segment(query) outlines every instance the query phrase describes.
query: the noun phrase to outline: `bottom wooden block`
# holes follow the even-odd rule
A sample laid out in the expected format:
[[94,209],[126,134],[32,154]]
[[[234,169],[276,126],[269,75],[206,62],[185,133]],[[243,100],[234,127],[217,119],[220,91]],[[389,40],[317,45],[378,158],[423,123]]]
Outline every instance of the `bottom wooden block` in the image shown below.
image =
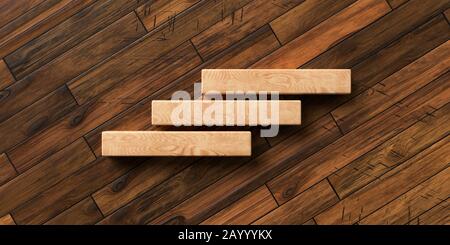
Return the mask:
[[102,155],[105,156],[251,156],[251,133],[246,131],[233,132],[225,131],[146,131],[106,131],[102,133]]

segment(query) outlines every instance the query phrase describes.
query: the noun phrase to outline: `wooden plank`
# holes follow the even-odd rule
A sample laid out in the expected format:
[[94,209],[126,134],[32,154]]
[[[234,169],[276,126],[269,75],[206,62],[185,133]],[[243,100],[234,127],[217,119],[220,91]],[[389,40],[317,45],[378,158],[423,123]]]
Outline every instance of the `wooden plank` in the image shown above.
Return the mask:
[[252,222],[278,207],[278,206],[267,187],[264,185],[235,202],[217,213],[201,223],[201,224],[206,225],[247,225],[252,223]]
[[0,155],[0,186],[12,179],[17,175],[16,171],[13,166],[10,162],[8,158],[5,153],[4,153]]
[[[323,0],[307,0],[295,7],[279,17],[270,22],[270,25],[283,46],[290,41],[303,34],[315,26],[356,1],[357,0],[345,0],[341,1]],[[294,25],[291,23],[297,23]]]
[[15,82],[15,80],[11,73],[10,73],[9,69],[3,59],[1,59],[0,62],[0,90],[1,90]]
[[9,214],[6,215],[2,217],[0,217],[0,225],[15,225],[15,223],[11,215]]
[[[119,19],[128,14],[140,5],[149,0],[139,1],[116,0],[112,1],[99,1],[85,8],[48,31],[24,45],[5,57],[5,60],[11,68],[13,74],[19,79],[24,77],[32,72],[75,46],[92,35],[105,28]],[[140,22],[134,24],[133,28],[140,28],[145,32],[143,27],[140,27]]]
[[409,221],[425,212],[449,197],[450,193],[450,173],[450,168],[447,168],[420,184],[399,197],[358,222],[360,224],[405,224]]
[[302,224],[313,218],[315,215],[337,203],[339,200],[327,180],[323,180],[317,184],[298,196],[254,222],[253,224],[261,225],[298,224],[296,225]]
[[75,100],[66,86],[63,86],[21,111],[13,115],[12,117],[5,121],[0,123],[0,133],[3,139],[0,143],[0,152],[5,151],[34,135],[38,133],[74,109],[77,105]]
[[[395,136],[369,152],[328,177],[331,183],[341,199],[361,188],[382,175],[388,171],[402,163],[447,135],[450,130],[450,125],[447,123],[450,119],[450,104],[447,105],[431,114],[427,115],[409,128]],[[442,79],[450,79],[450,76],[447,76]]]
[[314,219],[311,219],[306,222],[301,225],[316,225],[316,221],[315,223]]
[[41,224],[60,214],[88,196],[94,191],[98,189],[135,167],[137,163],[141,163],[143,159],[133,158],[120,158],[116,159],[106,158],[100,158],[90,164],[84,168],[65,178],[63,180],[49,188],[34,198],[21,205],[11,212],[18,224]]
[[85,139],[79,139],[72,144],[43,161],[39,164],[18,176],[0,187],[0,193],[3,198],[0,208],[0,216],[9,212],[13,209],[34,197],[53,185],[64,179],[95,160],[95,157],[84,140]]
[[230,14],[232,10],[249,2],[251,0],[221,0],[217,1],[203,1],[176,17],[177,24],[165,23],[147,35],[139,42],[120,53],[79,79],[70,82],[68,85],[77,100],[80,104],[84,104],[90,99],[106,91],[127,77],[133,74],[153,61],[162,57],[168,52],[219,21],[225,16]]
[[[216,158],[202,158],[164,182],[146,191],[126,205],[122,207],[101,221],[101,224],[145,224],[177,205],[201,190],[212,184],[245,163],[249,162],[255,156],[268,149],[267,142],[253,131],[252,157]],[[138,178],[145,178],[145,176],[141,176]],[[126,189],[134,192],[133,189]],[[173,222],[177,222],[176,218]]]
[[450,136],[438,142],[380,178],[380,179],[359,190],[327,210],[316,216],[315,219],[318,224],[353,224],[363,219],[370,214],[398,197],[447,167],[450,160]]
[[106,131],[102,133],[102,155],[105,156],[251,156],[251,132],[229,132],[185,131],[164,132],[150,131],[146,132],[142,131]]
[[445,17],[450,24],[450,8],[448,9],[444,12]]
[[[427,53],[450,39],[450,27],[443,16],[438,15],[392,43],[358,64],[352,67],[352,83],[355,93],[361,92],[366,88],[375,84],[391,75],[402,68],[418,59]],[[364,57],[357,53],[348,52],[341,55],[352,54],[353,58],[351,63]],[[325,68],[332,65],[343,66],[330,60],[329,61],[330,64],[326,64]],[[362,53],[366,50],[360,50]],[[377,46],[378,42],[373,45]],[[323,59],[328,58],[324,56]],[[311,67],[314,67],[312,63]],[[385,24],[390,24],[386,22]],[[375,48],[371,46],[370,48]],[[322,62],[317,62],[322,64]]]
[[[19,145],[7,151],[10,156],[13,163],[20,168],[28,168],[74,141],[113,117],[132,106],[145,96],[147,92],[157,89],[166,82],[171,81],[182,75],[197,64],[195,61],[199,59],[192,46],[188,43],[174,50],[173,53],[181,56],[176,59],[160,60],[155,61],[154,66],[149,67],[153,72],[146,77],[137,76],[140,79],[132,80],[128,83],[120,84],[124,86],[118,86],[87,104],[79,107],[46,129]],[[150,114],[144,116],[150,120]]]
[[238,93],[241,92],[277,92],[281,94],[347,94],[351,92],[351,71],[347,69],[324,69],[320,70],[308,69],[250,69],[204,69],[202,72],[202,93],[208,93],[221,92],[219,93],[234,92]]
[[[170,99],[173,92],[180,90],[184,90],[192,92],[193,84],[201,81],[201,69],[206,68],[229,68],[234,67],[245,68],[257,60],[271,52],[279,46],[276,38],[268,26],[265,26],[247,37],[243,39],[226,51],[220,54],[213,59],[195,67],[175,81],[168,74],[172,75],[177,67],[188,64],[196,64],[194,61],[199,60],[198,56],[193,57],[188,54],[194,54],[195,50],[192,47],[192,53],[187,54],[175,49],[174,53],[181,55],[182,59],[179,64],[173,60],[167,68],[172,70],[164,75],[165,69],[149,69],[148,74],[143,72],[143,80],[139,79],[132,79],[125,84],[129,84],[133,81],[137,80],[139,85],[128,94],[119,96],[129,101],[138,98],[142,95],[155,94],[132,107],[121,115],[110,120],[106,123],[96,128],[87,135],[88,142],[95,152],[97,156],[101,156],[101,132],[109,130],[143,130],[147,128],[151,125],[148,110],[151,106],[152,99]],[[165,87],[157,92],[146,88],[155,88],[155,84],[163,78]],[[152,79],[147,79],[155,75],[155,71],[161,71],[163,75],[156,75],[159,79],[155,81]],[[141,84],[150,84],[145,87]],[[123,88],[117,91],[124,91]],[[175,68],[170,68],[172,64]]]
[[393,105],[410,94],[447,72],[450,65],[450,40],[443,44],[384,80],[363,93],[332,111],[332,114],[342,131],[346,133]]
[[[200,100],[182,101],[160,100],[152,100],[152,125],[182,125],[191,126],[210,125],[221,126],[226,125],[233,126],[237,125],[241,126],[248,125],[268,125],[272,124],[285,125],[301,125],[301,103],[299,100],[265,101],[216,101]],[[184,108],[192,113],[187,118],[179,118],[172,121],[172,114],[178,115],[176,113],[179,108]],[[214,117],[210,117],[212,110],[216,110]],[[218,115],[220,112],[223,114]]]
[[30,10],[31,9],[43,2],[45,0],[32,0],[26,1],[8,0],[4,0],[0,6],[0,27],[2,27],[14,19]]
[[322,53],[347,36],[365,27],[390,11],[390,8],[385,1],[371,0],[366,1],[358,1],[339,12],[282,47],[269,56],[261,60],[253,66],[257,68],[295,69],[306,63],[318,55]]
[[172,176],[184,169],[198,159],[193,157],[179,158],[172,158],[162,157],[160,158],[153,158],[144,163],[122,176],[121,176],[109,184],[92,194],[92,196],[103,214],[108,215],[133,200],[133,199],[165,181]]
[[205,60],[212,58],[212,57],[259,28],[265,24],[303,2],[305,0],[275,0],[271,1],[252,1],[243,7],[234,9],[230,16],[225,17],[219,22],[192,38],[192,42],[197,49],[201,57]]
[[424,23],[437,14],[450,7],[450,2],[446,0],[436,1],[410,0],[401,7],[394,10],[388,13],[377,21],[349,37],[345,40],[339,43],[301,68],[349,68],[360,62],[363,58],[373,54],[382,48],[388,45],[400,37],[413,30]]
[[181,1],[177,0],[168,0],[164,1],[151,1],[144,4],[136,9],[136,11],[143,23],[147,30],[150,31],[156,28],[165,22],[170,21],[174,21],[174,17],[178,14],[184,11],[200,1],[201,0],[185,0]]
[[28,76],[7,88],[8,91],[2,99],[0,106],[0,122],[4,120],[67,82],[71,80],[98,63],[125,47],[132,42],[143,35],[145,31],[134,13],[131,13],[118,21],[90,37],[78,45]]
[[[195,224],[199,223],[260,186],[289,167],[337,139],[340,135],[339,131],[332,118],[328,115],[300,131],[284,142],[286,144],[280,144],[268,150],[248,163],[236,169],[218,181],[197,193],[196,195],[168,211],[158,218],[152,221],[151,220],[162,214],[161,209],[159,215],[148,217],[149,212],[138,213],[138,218],[160,224],[164,223]],[[126,208],[121,209],[116,213],[109,217],[109,221],[115,223],[125,220],[122,216],[126,213],[135,210],[140,210],[155,197],[149,196],[146,203],[141,200],[134,202]],[[199,209],[200,204],[203,208]]]
[[97,207],[93,199],[90,196],[71,207],[55,217],[45,223],[45,224],[50,225],[90,225],[94,224],[103,218],[103,215]]
[[279,203],[283,203],[294,197],[322,179],[355,160],[390,138],[412,125],[425,115],[441,107],[450,101],[450,84],[445,80],[436,80],[403,100],[399,103],[373,118],[359,127],[353,130],[304,161],[300,162],[294,167],[274,179],[268,183],[269,188],[272,192]]
[[[450,30],[448,25],[443,17],[439,15],[426,23],[369,57],[352,68],[352,94],[344,96],[325,97],[313,96],[306,96],[302,97],[302,116],[302,124],[306,125],[310,123],[335,109],[338,106],[344,103],[380,81],[381,81],[438,46],[450,39]],[[342,60],[339,58],[333,59],[322,56],[318,59],[321,67],[314,66],[315,64],[304,66],[310,68],[330,68],[343,66],[347,69],[346,64],[335,62]],[[268,138],[271,145],[275,145],[298,130],[298,127],[281,127],[278,137]],[[352,61],[363,59],[363,55],[364,49],[360,49],[359,52],[353,53],[349,50],[339,55],[344,56],[350,53],[352,57]],[[448,33],[448,35],[442,35],[442,33]],[[390,25],[389,22],[384,24]]]
[[450,216],[448,215],[448,211],[450,206],[450,202],[448,198],[446,200],[433,207],[433,208],[429,210],[423,214],[414,219],[409,222],[410,225],[449,225],[450,223]]
[[93,3],[93,0],[77,0],[73,1],[69,0],[48,0],[36,5],[32,10],[27,12],[0,28],[0,57],[4,57],[16,50],[27,43],[31,42],[36,38],[53,28],[70,16]]
[[394,9],[398,8],[399,7],[403,4],[407,2],[409,0],[387,0],[390,6]]

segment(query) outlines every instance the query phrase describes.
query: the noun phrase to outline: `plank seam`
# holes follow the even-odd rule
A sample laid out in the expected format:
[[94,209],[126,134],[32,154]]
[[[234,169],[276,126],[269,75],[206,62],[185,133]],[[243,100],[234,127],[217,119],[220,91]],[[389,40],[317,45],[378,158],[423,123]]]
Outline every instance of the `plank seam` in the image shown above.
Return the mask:
[[266,25],[268,25],[271,31],[275,37],[281,48],[282,45],[283,47],[283,45],[273,29],[271,25],[271,23],[273,20],[272,21],[267,23]]
[[5,58],[2,58],[2,60],[8,70],[9,74],[11,75],[14,80],[13,83],[12,83],[5,88],[7,88],[11,86],[17,81],[18,81],[17,77],[16,76],[12,71],[11,67],[10,66],[6,61]]
[[275,197],[273,193],[269,188],[267,184],[267,182],[265,182],[264,185],[268,190],[274,200],[278,207],[280,207],[280,205]]
[[[16,167],[12,162],[6,151],[3,153],[9,162],[9,163],[13,168],[16,174],[16,176],[10,180],[8,182],[15,178],[16,177],[20,175],[20,174],[17,169]],[[5,185],[7,183],[6,181]]]
[[146,32],[146,33],[150,33],[149,32],[147,28],[144,24],[138,13],[137,14],[136,9],[133,10],[133,11],[137,19],[141,24]]
[[336,125],[336,126],[339,130],[339,132],[340,132],[342,136],[346,134],[342,131],[342,130],[335,118],[332,113],[332,111],[328,113],[330,114],[330,115]]
[[[420,216],[427,213],[428,212],[432,209],[436,207],[441,205],[449,200],[450,198],[446,198],[446,199],[440,202],[435,205],[434,205],[430,208],[422,212],[421,214],[417,215],[413,218],[407,221],[405,224],[409,224],[410,223],[415,219],[419,219]],[[420,219],[418,225],[420,225]],[[443,172],[445,170],[444,168]]]
[[205,61],[206,60],[202,57],[197,48],[192,41],[192,37],[190,40],[189,38],[189,42],[192,46],[196,53],[199,57],[203,64]]
[[[353,224],[355,224],[359,222],[363,219],[366,218],[377,211],[389,204],[396,200],[413,189],[425,182],[429,180],[435,176],[442,172],[448,168],[448,166],[445,166],[444,168],[438,171],[434,174],[430,176],[424,180],[419,183],[415,185],[409,189],[398,195],[390,201],[386,203],[378,208],[367,214],[363,217],[359,217],[359,219],[358,221]],[[384,174],[382,176],[390,172],[394,169],[395,169],[399,166],[396,166],[396,167],[390,170]],[[429,147],[425,149],[420,152],[426,151]],[[345,200],[344,198],[343,200]]]
[[[92,192],[89,196],[89,197],[93,202],[95,206],[102,216],[103,218],[101,219],[105,218],[105,216],[99,207],[97,203],[93,197],[92,194],[93,194]],[[82,201],[78,202],[77,203],[77,204],[81,202]],[[83,198],[82,200],[84,200]]]
[[337,196],[338,200],[341,200],[341,198],[337,192],[335,188],[330,181],[328,177],[330,176],[329,174],[326,178],[327,181],[330,186],[336,195],[336,198]]

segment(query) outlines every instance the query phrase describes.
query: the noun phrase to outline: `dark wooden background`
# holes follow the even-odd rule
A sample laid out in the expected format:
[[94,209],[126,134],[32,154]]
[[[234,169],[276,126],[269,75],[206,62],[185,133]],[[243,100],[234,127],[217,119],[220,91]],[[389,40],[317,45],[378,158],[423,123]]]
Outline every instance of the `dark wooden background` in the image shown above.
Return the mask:
[[[0,215],[0,224],[156,224],[167,223],[190,224],[208,223],[271,224],[449,224],[450,100],[450,51],[449,0],[146,0],[1,0],[0,5]],[[100,133],[105,130],[159,130],[168,128],[152,126],[150,122],[151,100],[168,99],[175,90],[192,91],[194,82],[199,82],[202,68],[350,68],[352,72],[352,94],[343,96],[300,96],[303,108],[303,125],[299,127],[283,127],[276,138],[260,138],[258,128],[254,128],[252,158],[105,158],[100,155]]]

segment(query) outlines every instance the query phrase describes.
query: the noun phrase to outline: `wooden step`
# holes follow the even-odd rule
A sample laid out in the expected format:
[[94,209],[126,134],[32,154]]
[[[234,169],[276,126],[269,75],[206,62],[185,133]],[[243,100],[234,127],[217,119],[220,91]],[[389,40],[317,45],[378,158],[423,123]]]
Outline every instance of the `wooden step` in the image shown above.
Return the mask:
[[202,72],[202,94],[216,92],[222,93],[231,92],[265,92],[276,91],[282,94],[349,94],[351,91],[351,69],[204,69]]
[[[168,100],[154,100],[152,103],[152,125],[182,125],[189,126],[194,125],[221,126],[225,125],[230,126],[241,126],[248,125],[252,126],[277,124],[278,125],[301,125],[301,101],[297,100],[287,100],[277,101],[269,100],[265,101],[257,100],[252,101],[240,100],[227,100],[217,101],[208,100],[172,101]],[[278,117],[272,117],[272,108],[279,110]],[[215,116],[214,111],[222,116]],[[183,115],[183,110],[186,110],[187,114]],[[175,115],[174,119],[171,115]]]
[[104,131],[102,134],[102,155],[105,156],[251,156],[251,133],[247,131],[232,132],[222,131],[163,131]]

